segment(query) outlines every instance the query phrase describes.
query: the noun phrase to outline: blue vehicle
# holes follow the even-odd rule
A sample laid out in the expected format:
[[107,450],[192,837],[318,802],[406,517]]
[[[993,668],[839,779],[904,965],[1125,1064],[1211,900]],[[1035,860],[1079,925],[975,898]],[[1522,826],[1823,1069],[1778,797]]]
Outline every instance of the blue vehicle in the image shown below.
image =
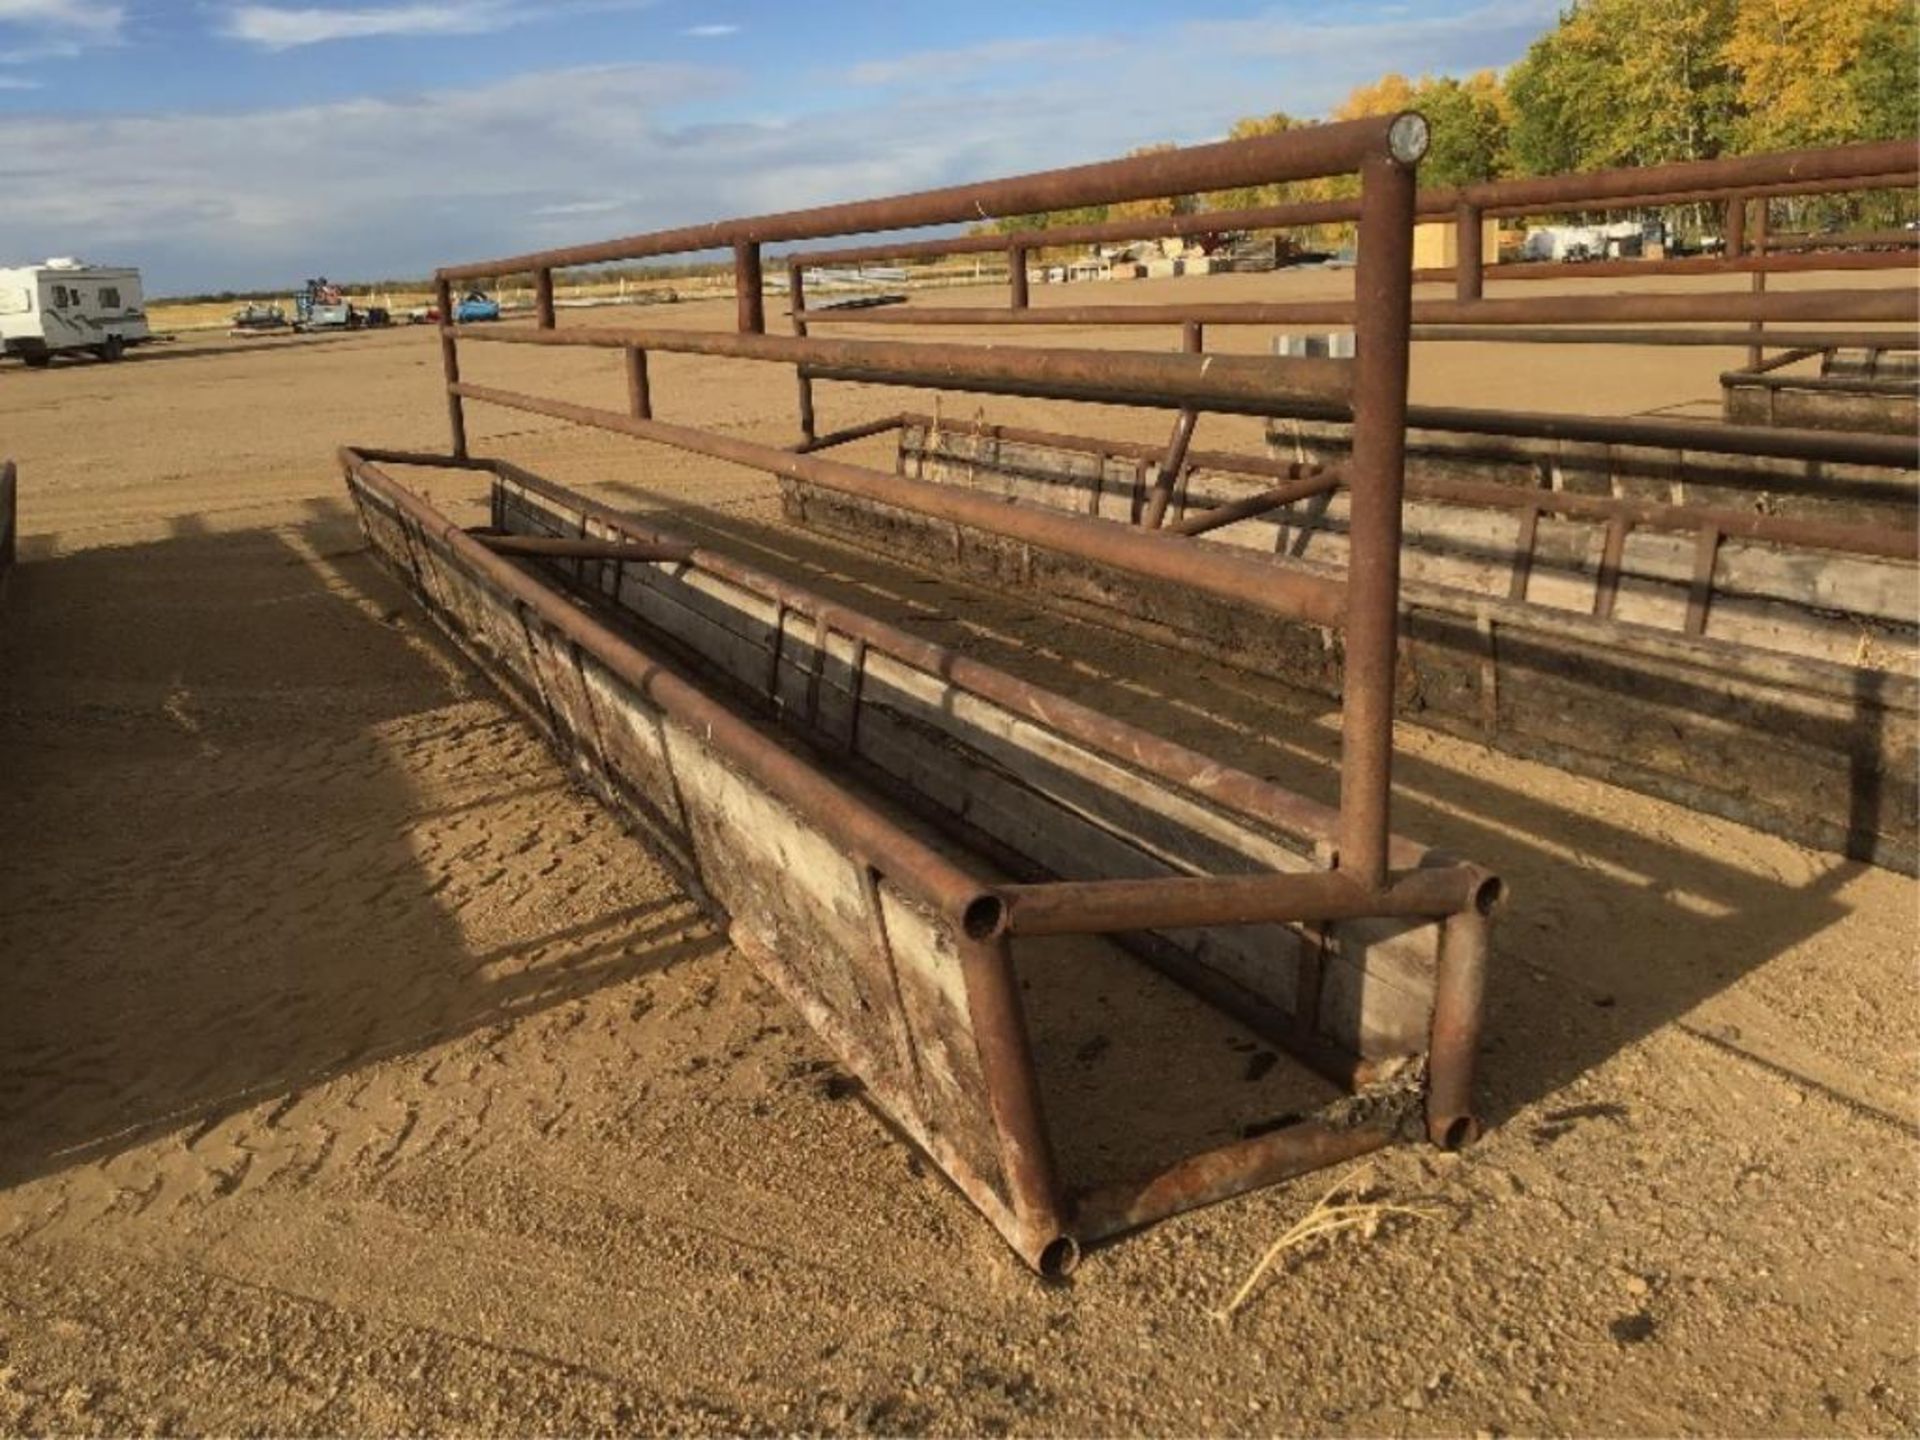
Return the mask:
[[498,302],[488,297],[482,292],[476,290],[470,292],[455,305],[454,321],[461,324],[488,321],[498,321],[501,317],[501,308]]

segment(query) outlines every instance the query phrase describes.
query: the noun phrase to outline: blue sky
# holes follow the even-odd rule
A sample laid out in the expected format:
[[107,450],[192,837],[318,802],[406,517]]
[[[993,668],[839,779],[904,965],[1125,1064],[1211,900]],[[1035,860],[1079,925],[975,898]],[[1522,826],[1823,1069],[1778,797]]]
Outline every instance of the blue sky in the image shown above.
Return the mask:
[[1559,0],[1469,0],[1353,5],[975,0],[970,5],[772,0],[77,0],[0,0],[0,264],[63,253],[144,266],[153,293],[284,286],[315,272],[358,277],[423,274],[436,263],[1108,157],[1145,142],[1217,139],[1237,116],[1276,109],[1317,116],[1384,71],[1455,73],[1510,64],[1555,17]]

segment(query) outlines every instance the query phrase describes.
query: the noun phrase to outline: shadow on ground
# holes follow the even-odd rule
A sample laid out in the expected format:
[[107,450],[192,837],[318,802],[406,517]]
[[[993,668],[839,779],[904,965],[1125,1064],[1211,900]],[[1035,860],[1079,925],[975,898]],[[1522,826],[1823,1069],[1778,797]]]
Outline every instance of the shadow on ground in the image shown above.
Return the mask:
[[572,792],[524,726],[487,702],[485,684],[432,636],[404,595],[371,561],[345,503],[315,503],[303,525],[214,535],[184,516],[166,541],[23,562],[0,617],[0,826],[8,858],[0,873],[0,1185],[111,1153],[163,1129],[205,1125],[265,1097],[299,1090],[362,1064],[520,1017],[723,945],[670,884],[630,885],[617,899],[569,881],[571,830],[592,803]]

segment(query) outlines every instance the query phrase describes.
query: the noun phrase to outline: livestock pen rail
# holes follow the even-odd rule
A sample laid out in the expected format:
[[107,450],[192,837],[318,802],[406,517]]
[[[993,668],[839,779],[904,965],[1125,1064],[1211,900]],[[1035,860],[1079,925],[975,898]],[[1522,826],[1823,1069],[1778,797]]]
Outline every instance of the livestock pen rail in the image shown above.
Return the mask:
[[[1384,1143],[1412,1094],[1436,1143],[1459,1144],[1478,1130],[1469,1091],[1497,878],[1394,837],[1390,810],[1415,166],[1427,147],[1426,122],[1408,113],[867,202],[702,226],[441,269],[442,314],[458,280],[531,271],[537,324],[464,335],[441,325],[452,454],[438,458],[350,449],[341,461],[375,547],[600,789],[729,920],[736,940],[867,1083],[871,1094],[1038,1269],[1065,1269],[1081,1243]],[[996,534],[1047,553],[1110,566],[1144,584],[1189,587],[1252,613],[1307,620],[1341,637],[1342,745],[1338,808],[1329,810],[900,633],[469,451],[465,407],[477,401],[593,426]],[[1357,357],[1250,359],[924,343],[872,344],[764,334],[763,245],[1358,172]],[[1079,516],[1005,504],[897,475],[654,418],[648,352],[706,353],[906,385],[1176,409],[1185,428],[1205,409],[1268,416],[1305,402],[1353,417],[1345,580]],[[1057,1165],[1020,980],[1118,944],[1359,1095],[1274,1130],[1170,1158],[1143,1175],[1088,1178]],[[720,247],[734,251],[736,332],[554,327],[554,269]],[[629,405],[622,413],[463,380],[461,345],[478,342],[616,348],[625,358]],[[464,533],[389,472],[416,463],[491,470],[493,524]]]
[[[1762,478],[1795,510],[1794,471],[1703,466],[1717,458],[1749,467],[1767,458],[1694,456],[1637,447],[1618,452],[1411,430],[1407,469],[1400,711],[1411,720],[1820,846],[1911,871],[1916,862],[1920,669],[1915,662],[1920,551],[1911,473],[1826,468],[1804,513],[1760,513],[1745,487]],[[1016,544],[791,480],[783,486],[790,518],[926,566],[960,570],[1091,618],[1331,695],[1340,687],[1325,635],[1308,622],[1259,618],[1177,586],[1135,587],[1102,566],[1036,559]],[[1164,530],[1226,545],[1256,561],[1337,576],[1345,565],[1344,427],[1276,424],[1274,458],[1189,450],[1174,482]],[[1162,453],[1154,445],[904,414],[867,434],[895,434],[900,473],[976,495],[1097,517],[1119,528],[1144,524]]]

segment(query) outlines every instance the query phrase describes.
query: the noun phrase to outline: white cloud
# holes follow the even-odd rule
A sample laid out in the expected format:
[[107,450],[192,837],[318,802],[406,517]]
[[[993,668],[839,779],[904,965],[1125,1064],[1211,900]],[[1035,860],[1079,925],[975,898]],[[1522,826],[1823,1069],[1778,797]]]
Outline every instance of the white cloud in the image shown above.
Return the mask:
[[[904,58],[865,88],[849,89],[846,72],[813,74],[784,101],[743,74],[711,67],[633,64],[533,73],[472,89],[241,111],[0,115],[0,242],[13,255],[80,253],[145,265],[155,293],[270,286],[316,272],[365,278],[422,275],[435,265],[710,220],[929,187],[1104,158],[1150,141],[1217,139],[1235,117],[1284,105],[1299,114],[1323,113],[1355,86],[1392,67],[1473,68],[1517,59],[1549,0],[1496,0],[1453,22],[1402,20],[1293,37],[1308,53],[1276,51],[1284,26],[1235,32],[1235,52],[1214,29],[1180,21],[1140,33]],[[736,112],[751,103],[760,118],[690,125],[682,115]],[[1167,86],[1166,75],[1206,73],[1207,84]]]
[[[125,18],[124,6],[95,0],[0,0],[0,65],[14,66],[75,57],[91,46],[107,45],[118,41]],[[24,83],[4,86],[9,89],[34,88]]]
[[710,23],[686,27],[681,33],[686,36],[696,38],[724,38],[740,33],[742,29],[741,25],[728,23]]
[[272,51],[342,40],[477,35],[581,12],[641,8],[651,0],[574,0],[570,3],[531,3],[527,0],[420,0],[416,2],[352,7],[239,4],[227,9],[221,34]]
[[338,40],[398,36],[422,36],[484,33],[510,24],[514,7],[489,0],[466,0],[462,3],[420,3],[353,9],[336,9],[316,7],[288,8],[264,5],[242,5],[229,12],[224,32],[230,37],[275,50]]
[[124,6],[98,0],[0,0],[0,23],[80,32],[102,38],[109,38],[118,33],[124,19]]

